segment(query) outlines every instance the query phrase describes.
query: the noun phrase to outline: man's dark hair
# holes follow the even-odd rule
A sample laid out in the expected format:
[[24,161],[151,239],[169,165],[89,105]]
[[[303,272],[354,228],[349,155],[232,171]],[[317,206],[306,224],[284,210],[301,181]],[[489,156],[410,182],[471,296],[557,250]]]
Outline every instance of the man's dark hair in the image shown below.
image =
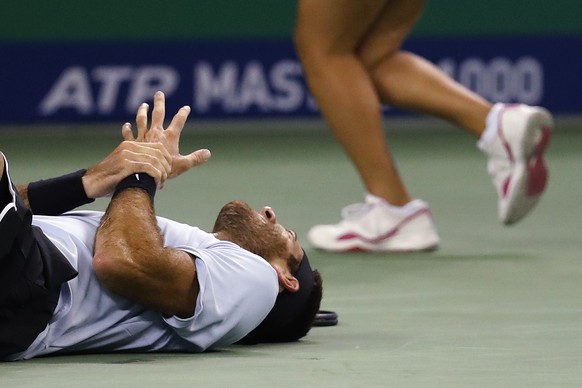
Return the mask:
[[305,336],[313,325],[316,315],[319,310],[323,294],[323,282],[320,273],[316,270],[312,270],[306,254],[305,254],[294,276],[298,279],[300,287],[296,293],[285,290],[279,294],[273,308],[261,324],[237,343],[250,345],[248,344],[283,342],[294,342]]

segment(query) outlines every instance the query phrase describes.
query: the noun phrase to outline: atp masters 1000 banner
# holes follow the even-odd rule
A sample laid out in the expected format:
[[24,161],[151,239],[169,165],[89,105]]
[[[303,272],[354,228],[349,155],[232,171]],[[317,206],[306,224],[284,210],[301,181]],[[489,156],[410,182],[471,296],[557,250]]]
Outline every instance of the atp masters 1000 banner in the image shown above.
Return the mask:
[[[184,103],[193,106],[193,119],[317,117],[318,113],[307,87],[291,41],[295,20],[296,1],[288,0],[169,0],[161,2],[105,0],[96,2],[65,0],[46,1],[6,1],[0,14],[0,123],[98,122],[127,120],[141,101],[148,100],[156,89],[164,90],[169,98],[171,110]],[[529,0],[495,0],[481,1],[439,0],[429,2],[405,47],[428,58],[460,82],[492,101],[510,101],[544,105],[557,114],[582,114],[582,22],[582,0],[533,1]],[[387,108],[386,115],[399,115],[404,113]]]
[[[192,119],[239,118],[293,118],[319,115],[306,85],[301,68],[290,39],[275,40],[225,40],[139,43],[89,42],[76,43],[58,42],[0,44],[4,58],[0,62],[0,122],[9,122],[121,121],[131,117],[141,102],[150,100],[155,90],[162,90],[167,94],[171,110],[185,104],[192,105]],[[545,106],[557,114],[582,114],[582,37],[442,38],[417,37],[410,40],[405,47],[428,58],[461,83],[491,101],[516,102]],[[402,114],[387,107],[387,115]]]

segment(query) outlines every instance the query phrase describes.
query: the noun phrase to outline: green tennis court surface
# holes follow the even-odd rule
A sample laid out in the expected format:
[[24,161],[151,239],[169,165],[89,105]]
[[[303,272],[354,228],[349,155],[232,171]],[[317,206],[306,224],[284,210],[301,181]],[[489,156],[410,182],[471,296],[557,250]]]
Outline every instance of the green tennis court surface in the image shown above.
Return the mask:
[[[273,134],[225,132],[196,134],[194,128],[187,128],[181,152],[208,146],[214,157],[205,165],[171,182],[156,197],[158,214],[210,229],[219,208],[230,199],[245,199],[253,206],[272,205],[280,222],[298,232],[312,263],[324,275],[324,298],[322,308],[339,312],[339,325],[332,327],[315,327],[301,343],[234,347],[202,354],[132,354],[64,356],[0,364],[0,387],[207,387],[211,386],[270,387],[575,387],[582,386],[582,373],[579,369],[582,358],[582,156],[582,131],[561,129],[558,124],[547,155],[550,171],[549,189],[534,213],[517,226],[503,227],[497,222],[495,193],[485,170],[485,158],[476,148],[472,137],[454,130],[395,130],[388,138],[412,195],[429,202],[443,243],[439,251],[421,254],[331,254],[314,251],[304,239],[310,225],[321,222],[337,222],[342,206],[362,200],[362,186],[342,150],[326,131],[279,131]],[[0,147],[10,159],[12,175],[19,182],[67,172],[96,162],[117,145],[116,126],[102,135],[88,131],[54,134],[47,132],[28,134],[0,133]],[[108,201],[100,199],[89,208],[104,209]]]

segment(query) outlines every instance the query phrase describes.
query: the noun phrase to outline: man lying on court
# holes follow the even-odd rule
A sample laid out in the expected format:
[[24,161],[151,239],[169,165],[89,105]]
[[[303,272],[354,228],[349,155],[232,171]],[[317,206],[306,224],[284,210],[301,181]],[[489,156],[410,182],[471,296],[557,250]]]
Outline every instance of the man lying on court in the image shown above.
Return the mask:
[[[17,187],[12,183],[6,158],[0,153],[0,360],[21,360],[43,355],[100,352],[198,352],[235,343],[279,342],[294,341],[306,335],[319,308],[322,295],[322,282],[319,273],[311,268],[294,232],[277,223],[275,212],[268,206],[257,212],[241,201],[230,202],[220,210],[212,233],[154,215],[154,193],[165,181],[207,161],[210,156],[209,150],[199,150],[185,156],[179,154],[179,138],[190,110],[187,106],[180,109],[168,127],[164,130],[165,96],[159,91],[155,96],[151,124],[148,129],[148,106],[144,103],[138,110],[136,139],[129,124],[122,126],[124,141],[105,159],[94,167],[61,177]],[[112,196],[106,212],[84,211],[62,213],[107,194]]]

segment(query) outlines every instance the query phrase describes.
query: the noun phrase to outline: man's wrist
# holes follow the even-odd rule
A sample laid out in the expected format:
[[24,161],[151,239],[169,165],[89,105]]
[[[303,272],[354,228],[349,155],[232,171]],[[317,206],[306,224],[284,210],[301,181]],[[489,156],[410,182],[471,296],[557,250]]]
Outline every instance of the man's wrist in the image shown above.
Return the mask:
[[94,201],[94,199],[87,197],[83,184],[82,178],[86,172],[85,168],[72,173],[66,174],[59,177],[29,183],[28,188],[28,199],[31,209],[34,214],[45,215],[58,215]]
[[130,175],[122,180],[116,187],[113,196],[115,196],[121,192],[129,188],[138,188],[142,189],[147,192],[149,196],[153,199],[155,196],[157,186],[154,178],[149,175],[145,173],[136,173]]

